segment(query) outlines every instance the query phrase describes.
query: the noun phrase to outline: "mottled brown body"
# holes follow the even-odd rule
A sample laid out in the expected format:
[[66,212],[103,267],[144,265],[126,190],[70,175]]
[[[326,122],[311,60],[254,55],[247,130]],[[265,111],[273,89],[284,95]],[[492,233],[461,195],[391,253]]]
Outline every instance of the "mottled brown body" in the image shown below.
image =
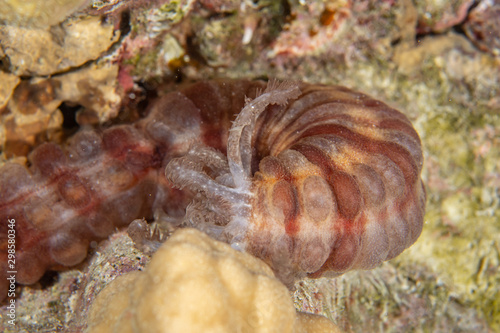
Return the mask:
[[[326,272],[337,276],[350,269],[370,269],[396,256],[416,241],[421,232],[425,207],[425,192],[420,177],[423,160],[419,138],[408,119],[401,113],[365,95],[340,87],[331,87],[303,85],[301,96],[284,107],[265,114],[268,120],[263,122],[257,140],[257,147],[265,147],[259,170],[255,175],[256,207],[253,219],[262,223],[261,230],[265,230],[268,223],[283,224],[280,232],[273,227],[272,235],[262,242],[250,241],[252,251],[262,257],[268,257],[273,266],[288,265],[292,275],[305,274],[316,278]],[[277,247],[274,254],[269,251],[273,246]],[[259,238],[259,232],[254,232],[252,237]]]
[[[266,260],[287,281],[290,277],[317,276],[328,270],[338,274],[354,268],[370,268],[397,255],[416,240],[422,228],[425,194],[420,178],[422,155],[418,136],[405,115],[365,95],[341,87],[300,84],[286,86],[297,91],[278,104],[268,101],[283,85],[259,93],[267,84],[260,81],[225,81],[199,82],[163,96],[153,102],[147,117],[132,125],[122,125],[103,130],[83,129],[63,147],[48,143],[36,148],[30,156],[31,168],[6,163],[0,170],[0,279],[0,289],[6,290],[7,252],[7,228],[3,221],[16,219],[16,256],[17,282],[27,284],[37,281],[46,270],[75,265],[85,258],[90,241],[105,238],[116,229],[127,225],[135,218],[152,218],[154,211],[161,209],[171,217],[180,218],[191,201],[184,224],[194,226]],[[241,134],[232,122],[242,109],[246,112],[245,95],[263,103],[265,111],[250,124],[242,126]],[[241,148],[241,164],[248,169],[248,182],[235,173],[233,151]],[[231,132],[239,141],[235,144],[228,141]],[[169,180],[163,176],[166,165]]]

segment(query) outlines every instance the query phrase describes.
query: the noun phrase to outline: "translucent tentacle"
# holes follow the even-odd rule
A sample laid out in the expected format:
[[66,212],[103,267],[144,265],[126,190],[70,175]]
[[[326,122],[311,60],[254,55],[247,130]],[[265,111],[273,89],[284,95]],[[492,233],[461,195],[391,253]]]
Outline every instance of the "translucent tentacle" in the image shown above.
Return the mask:
[[[244,197],[250,194],[238,188],[233,188],[222,185],[218,183],[207,174],[203,169],[204,164],[197,157],[188,154],[186,156],[172,160],[167,166],[165,172],[166,177],[174,184],[181,189],[186,187],[195,191],[204,193],[208,198],[212,198],[234,202],[245,202]],[[211,149],[207,154],[214,153]]]
[[250,163],[252,154],[251,141],[257,117],[265,110],[267,106],[273,104],[286,105],[289,100],[298,98],[301,93],[298,84],[288,81],[279,83],[277,80],[270,80],[264,92],[260,94],[253,100],[246,99],[245,106],[238,115],[229,132],[228,145],[228,158],[229,168],[233,176],[235,185],[240,188],[248,189],[251,181],[251,167]]
[[202,165],[209,167],[216,175],[220,175],[224,174],[229,173],[228,163],[226,156],[222,153],[210,147],[207,147],[200,144],[194,144],[190,149],[187,155],[192,159],[190,160],[196,161]]

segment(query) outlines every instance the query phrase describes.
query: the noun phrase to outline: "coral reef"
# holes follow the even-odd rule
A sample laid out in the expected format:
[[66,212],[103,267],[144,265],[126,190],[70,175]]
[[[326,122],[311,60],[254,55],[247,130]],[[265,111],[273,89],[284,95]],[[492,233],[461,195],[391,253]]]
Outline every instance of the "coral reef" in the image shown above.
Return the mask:
[[11,26],[0,26],[0,33],[1,45],[0,56],[7,65],[9,72],[21,76],[43,76],[63,72],[74,67],[78,67],[87,62],[96,59],[114,43],[119,39],[119,31],[115,31],[113,25],[103,23],[99,17],[89,17],[64,21],[57,29],[48,30]]
[[465,31],[467,35],[472,41],[476,45],[482,50],[490,52],[496,56],[500,56],[500,24],[498,18],[500,14],[500,1],[496,0],[491,1],[481,1],[471,12],[468,20],[464,25]]
[[[22,163],[25,156],[31,151],[33,147],[46,141],[59,142],[65,137],[64,122],[85,125],[95,124],[106,121],[116,116],[121,98],[120,94],[116,91],[116,80],[118,73],[118,66],[107,63],[92,64],[77,71],[50,78],[39,78],[11,81],[15,85],[7,104],[0,115],[0,141],[3,145],[2,154],[5,159],[16,157]],[[77,110],[75,114],[64,114],[63,108],[70,109],[68,105]],[[9,87],[6,83],[5,88]]]
[[286,287],[277,280],[268,266],[251,255],[234,250],[228,245],[214,240],[194,229],[181,229],[174,233],[169,239],[155,254],[143,272],[133,272],[120,276],[108,285],[96,298],[89,313],[89,326],[86,332],[180,332],[298,332],[302,333],[325,332],[340,332],[337,328],[324,317],[303,313],[296,313]]
[[143,269],[150,260],[150,256],[138,250],[124,231],[112,234],[105,242],[90,242],[91,256],[76,269],[50,273],[37,283],[17,289],[16,292],[23,296],[16,298],[17,322],[15,326],[10,325],[7,320],[0,321],[0,332],[82,332],[87,325],[88,310],[96,296],[104,287],[118,276],[131,272]]
[[[349,1],[314,0],[254,1],[215,0],[181,1],[107,0],[89,2],[89,6],[67,18],[72,9],[65,9],[67,1],[58,1],[62,5],[49,12],[40,8],[54,1],[9,1],[0,10],[3,25],[53,31],[55,39],[62,43],[60,27],[87,21],[79,18],[99,16],[104,27],[113,26],[118,39],[96,59],[47,77],[13,75],[7,58],[3,57],[0,121],[1,165],[6,159],[24,164],[28,153],[44,141],[62,142],[81,125],[107,122],[129,122],[145,115],[144,99],[155,99],[158,92],[170,91],[175,83],[218,77],[255,78],[273,77],[352,87],[390,103],[391,107],[404,111],[420,135],[425,159],[422,176],[428,195],[424,229],[419,240],[401,255],[373,270],[349,272],[335,279],[304,280],[296,285],[295,308],[325,315],[348,332],[455,331],[491,332],[500,330],[499,192],[500,72],[498,52],[498,0],[413,1],[371,0]],[[82,291],[85,306],[110,278],[110,271],[120,272],[137,269],[132,243],[127,236],[113,234],[111,244],[91,242],[91,257],[73,269],[62,273],[48,273],[35,285],[16,288],[17,321],[15,326],[0,322],[1,332],[82,330],[71,325],[72,318],[83,311],[74,307],[76,294]],[[158,247],[155,235],[141,244],[148,252]],[[65,93],[59,96],[59,83],[48,85],[43,80],[60,80]],[[278,54],[272,50],[281,44],[288,48]],[[4,318],[8,311],[4,302],[0,314]],[[52,94],[45,93],[44,86],[55,88]],[[16,14],[25,12],[28,20]],[[297,40],[291,30],[303,37]],[[22,9],[35,2],[38,6]],[[65,101],[68,95],[76,102]],[[75,79],[65,81],[66,74]],[[19,93],[12,94],[19,84]],[[28,143],[17,140],[27,137]]]
[[459,299],[450,296],[454,288],[444,283],[441,277],[432,272],[417,265],[400,265],[387,262],[376,269],[368,271],[353,271],[331,280],[322,279],[304,280],[296,284],[297,289],[294,293],[294,300],[296,308],[311,313],[321,314],[329,318],[346,332],[434,332],[445,333],[454,330],[460,332],[492,332],[484,315],[480,310],[462,303]]
[[470,0],[446,1],[447,2],[431,0],[426,0],[424,1],[419,1],[415,3],[418,13],[417,32],[422,34],[432,32],[441,33],[449,29],[453,26],[461,24],[467,17],[469,8],[474,5],[475,1]]
[[288,25],[285,30],[279,36],[273,44],[271,57],[275,57],[283,54],[297,56],[301,56],[321,53],[334,41],[341,35],[341,31],[345,26],[346,20],[351,16],[351,1],[334,1],[328,2],[319,1],[315,2],[304,2],[302,6],[296,6],[295,10],[292,14],[295,20]]
[[43,2],[35,0],[7,0],[2,2],[2,6],[0,6],[0,24],[5,25],[29,26],[33,27],[44,28],[56,25],[67,18],[72,13],[88,4],[90,0],[55,0],[43,1]]
[[3,158],[24,157],[33,147],[45,141],[60,141],[65,120],[62,109],[68,106],[79,107],[81,116],[76,117],[80,125],[102,122],[116,116],[118,105],[121,100],[120,93],[117,89],[116,78],[118,74],[118,66],[108,61],[92,62],[107,52],[119,39],[120,31],[114,29],[113,24],[104,22],[98,17],[72,17],[51,29],[46,29],[33,26],[0,25],[0,57],[4,69],[10,76],[2,73],[6,80],[3,86],[3,94],[0,131],[0,141]]
[[[15,87],[16,87],[20,80],[16,75],[11,74],[4,72],[0,72],[0,79],[2,83],[2,84],[0,88],[0,110],[4,110],[3,109],[9,100],[10,99]],[[0,139],[0,143],[1,142],[5,141]]]

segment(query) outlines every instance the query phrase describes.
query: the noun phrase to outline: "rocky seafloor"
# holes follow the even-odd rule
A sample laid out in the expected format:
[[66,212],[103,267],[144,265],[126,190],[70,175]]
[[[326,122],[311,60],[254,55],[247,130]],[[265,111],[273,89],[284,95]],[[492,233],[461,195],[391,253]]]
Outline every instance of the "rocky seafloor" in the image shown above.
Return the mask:
[[[369,94],[404,112],[412,121],[422,140],[425,158],[423,176],[428,196],[424,229],[418,241],[401,255],[373,270],[348,273],[338,278],[300,281],[291,295],[297,310],[324,315],[346,332],[500,332],[500,109],[500,4],[499,0],[415,1],[334,0],[326,1],[252,1],[212,0],[150,1],[135,0],[68,1],[2,1],[0,8],[0,51],[2,83],[0,89],[0,164],[8,160],[25,164],[27,153],[44,141],[62,142],[80,126],[116,123],[140,118],[141,105],[160,89],[168,89],[179,82],[218,77],[290,79],[329,84],[341,84]],[[104,242],[96,243],[85,262],[72,269],[47,273],[39,283],[31,286],[16,286],[16,326],[8,324],[7,303],[0,308],[0,330],[7,332],[77,332],[85,329],[88,308],[100,290],[118,275],[145,267],[151,256],[135,248],[129,237],[122,230]]]

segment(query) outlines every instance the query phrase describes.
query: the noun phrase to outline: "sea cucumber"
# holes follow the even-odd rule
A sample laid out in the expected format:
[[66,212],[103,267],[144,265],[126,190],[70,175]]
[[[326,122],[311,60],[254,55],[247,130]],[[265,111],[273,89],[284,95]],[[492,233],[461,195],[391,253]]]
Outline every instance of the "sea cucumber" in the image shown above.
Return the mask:
[[389,259],[393,258],[415,242],[422,230],[426,195],[420,176],[423,160],[420,138],[405,115],[366,95],[338,86],[324,86],[287,82],[279,84],[271,80],[265,91],[252,100],[248,99],[229,130],[226,155],[209,147],[195,145],[185,156],[174,159],[167,165],[166,176],[177,186],[199,193],[187,208],[186,223],[229,243],[234,247],[250,252],[268,263],[282,281],[289,285],[299,277],[337,276],[351,269],[370,269]]
[[[90,241],[102,239],[137,218],[151,219],[157,210],[187,226],[193,226],[265,260],[285,282],[305,276],[316,277],[326,272],[337,275],[354,268],[369,269],[397,255],[416,241],[422,229],[426,193],[419,177],[423,161],[419,137],[405,115],[370,97],[339,86],[326,86],[301,83],[271,83],[243,80],[216,80],[198,82],[162,96],[152,102],[147,116],[134,124],[101,129],[83,128],[62,147],[52,143],[46,143],[36,148],[29,156],[30,168],[8,162],[0,170],[0,220],[16,219],[16,280],[22,284],[34,284],[47,270],[76,265],[85,258]],[[6,294],[8,232],[6,222],[0,224],[0,295]]]

